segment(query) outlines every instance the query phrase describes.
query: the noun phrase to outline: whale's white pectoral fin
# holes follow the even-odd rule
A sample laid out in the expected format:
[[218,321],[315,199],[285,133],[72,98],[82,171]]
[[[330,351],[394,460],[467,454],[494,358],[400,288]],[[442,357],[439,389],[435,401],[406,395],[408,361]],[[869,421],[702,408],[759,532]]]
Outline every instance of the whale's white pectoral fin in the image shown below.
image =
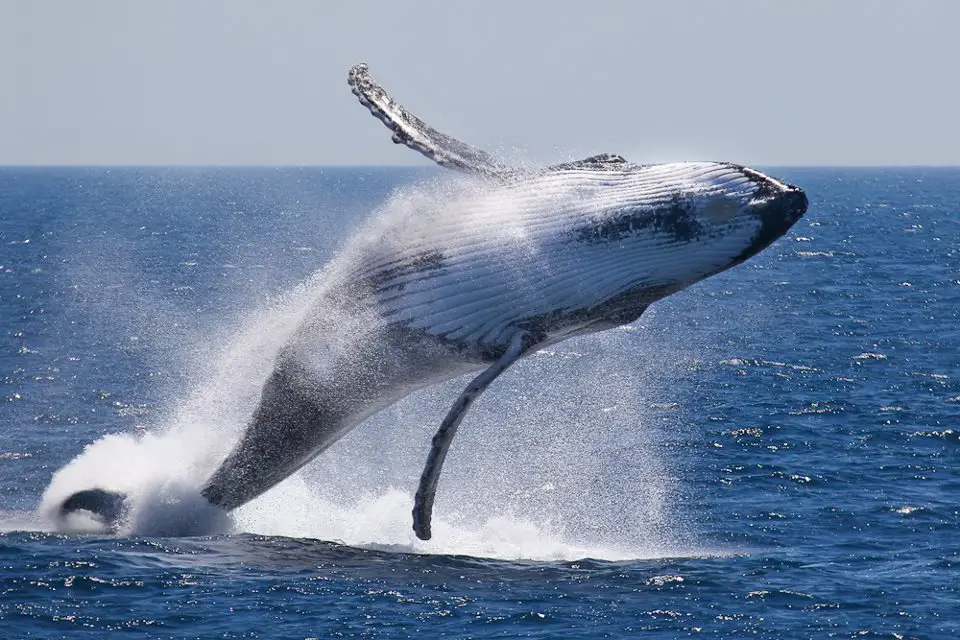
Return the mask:
[[348,83],[362,104],[394,133],[393,140],[417,151],[442,166],[485,175],[506,175],[513,172],[510,168],[497,161],[487,153],[433,129],[397,102],[379,85],[370,77],[367,64],[357,64],[348,73]]
[[491,383],[534,345],[536,341],[530,333],[522,331],[514,335],[505,353],[493,364],[474,379],[464,390],[449,411],[432,440],[432,446],[425,465],[415,497],[413,513],[413,528],[418,538],[428,541],[431,537],[431,519],[434,500],[443,463],[457,429],[475,399],[481,395]]

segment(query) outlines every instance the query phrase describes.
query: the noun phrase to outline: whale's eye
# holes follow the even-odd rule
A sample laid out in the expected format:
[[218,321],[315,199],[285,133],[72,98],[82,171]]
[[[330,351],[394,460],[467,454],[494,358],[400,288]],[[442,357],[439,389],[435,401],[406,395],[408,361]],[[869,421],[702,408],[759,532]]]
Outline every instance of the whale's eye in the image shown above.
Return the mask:
[[723,196],[712,199],[704,208],[705,215],[716,222],[726,222],[736,216],[740,210],[740,206],[739,202]]

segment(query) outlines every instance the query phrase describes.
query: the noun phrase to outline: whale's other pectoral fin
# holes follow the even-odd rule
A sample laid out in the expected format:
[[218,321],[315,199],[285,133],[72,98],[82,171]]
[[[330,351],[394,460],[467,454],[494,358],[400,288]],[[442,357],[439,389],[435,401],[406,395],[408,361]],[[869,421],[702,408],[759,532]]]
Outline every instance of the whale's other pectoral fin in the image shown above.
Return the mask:
[[493,364],[474,379],[464,390],[449,411],[432,440],[432,446],[425,465],[415,497],[413,513],[413,528],[418,538],[428,541],[431,537],[431,515],[436,491],[443,463],[453,438],[460,423],[475,399],[482,394],[491,383],[525,353],[537,342],[529,332],[519,332],[512,339],[505,353]]
[[627,163],[626,159],[618,154],[605,153],[578,160],[551,166],[546,170],[551,171],[556,171],[582,169],[597,170],[617,170],[622,169],[622,166]]
[[497,161],[487,153],[433,129],[397,102],[379,85],[371,77],[366,64],[357,64],[348,73],[348,82],[360,102],[392,131],[394,143],[402,144],[422,154],[442,166],[472,173],[494,176],[511,174],[513,170]]

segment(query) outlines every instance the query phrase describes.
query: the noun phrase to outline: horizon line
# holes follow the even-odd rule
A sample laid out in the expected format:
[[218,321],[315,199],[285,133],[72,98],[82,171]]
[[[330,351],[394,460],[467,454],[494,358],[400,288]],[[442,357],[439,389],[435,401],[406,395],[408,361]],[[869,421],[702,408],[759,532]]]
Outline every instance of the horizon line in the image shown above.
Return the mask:
[[[113,169],[128,168],[151,169],[201,168],[214,169],[246,168],[267,169],[295,168],[336,169],[445,169],[432,164],[315,164],[281,163],[273,164],[239,163],[220,164],[208,163],[131,163],[127,164],[115,163],[90,163],[76,164],[34,163],[24,164],[0,163],[0,169]],[[960,163],[956,164],[861,164],[843,163],[839,164],[787,163],[757,163],[743,166],[754,166],[775,168],[874,169],[960,169]],[[635,163],[639,165],[662,164],[660,163]],[[688,162],[704,162],[698,160]]]

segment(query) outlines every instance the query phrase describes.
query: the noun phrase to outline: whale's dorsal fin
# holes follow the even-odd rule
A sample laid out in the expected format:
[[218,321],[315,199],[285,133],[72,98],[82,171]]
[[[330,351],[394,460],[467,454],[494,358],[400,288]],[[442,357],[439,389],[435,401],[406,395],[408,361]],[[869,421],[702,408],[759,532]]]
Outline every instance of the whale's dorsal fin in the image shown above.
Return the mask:
[[379,85],[370,77],[367,65],[360,63],[349,70],[348,82],[353,92],[367,109],[393,132],[393,141],[417,151],[441,166],[484,175],[497,176],[511,174],[513,170],[499,162],[487,153],[433,129],[397,102]]
[[627,162],[625,158],[618,154],[605,153],[592,156],[579,160],[554,165],[547,168],[548,171],[572,170],[577,169],[608,170],[617,170],[622,168]]
[[458,426],[475,399],[480,396],[495,379],[535,345],[538,340],[530,332],[520,331],[514,335],[506,351],[498,360],[469,383],[449,411],[432,440],[431,450],[424,468],[416,494],[413,512],[413,528],[418,538],[428,541],[431,537],[431,527],[432,509],[440,474],[444,460]]

